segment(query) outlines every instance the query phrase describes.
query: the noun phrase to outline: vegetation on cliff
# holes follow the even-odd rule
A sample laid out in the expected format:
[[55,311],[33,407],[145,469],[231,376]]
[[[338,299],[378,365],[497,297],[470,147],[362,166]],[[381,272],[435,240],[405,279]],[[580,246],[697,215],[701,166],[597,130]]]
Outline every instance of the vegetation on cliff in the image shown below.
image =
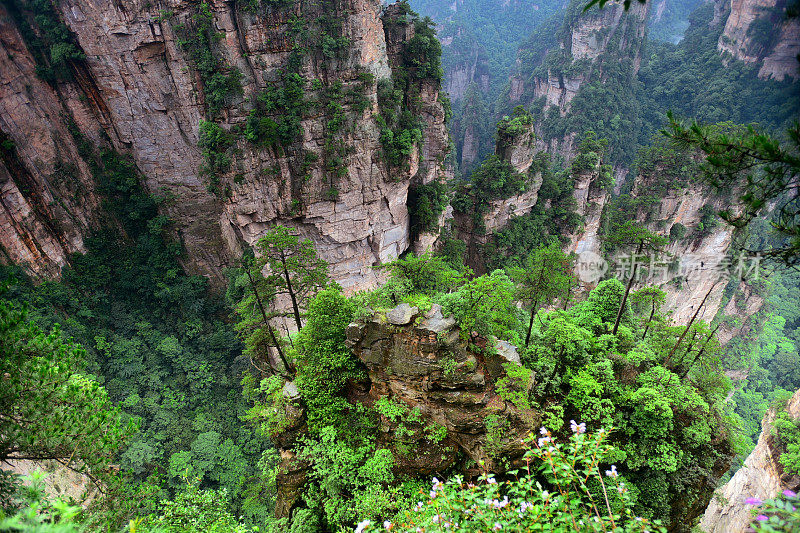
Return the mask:
[[[496,233],[483,250],[491,272],[478,277],[461,263],[456,245],[438,255],[406,256],[382,266],[387,282],[376,290],[348,295],[334,282],[310,242],[283,226],[273,226],[230,274],[227,308],[202,277],[187,275],[160,205],[176,199],[145,194],[135,163],[108,146],[95,146],[72,128],[78,149],[105,200],[106,227],[85,240],[87,253],[74,256],[60,280],[34,284],[17,267],[2,266],[5,282],[0,306],[1,458],[51,458],[96,478],[101,492],[86,510],[43,495],[37,475],[25,489],[13,475],[0,478],[0,531],[67,531],[93,528],[136,531],[313,531],[459,528],[476,531],[545,528],[637,531],[689,527],[736,453],[747,449],[737,425],[752,437],[755,413],[778,395],[776,389],[799,386],[797,282],[793,274],[772,278],[758,343],[722,353],[713,325],[696,320],[677,326],[662,309],[664,291],[606,279],[577,299],[572,262],[560,245],[584,222],[576,211],[575,178],[592,174],[592,187],[607,192],[614,186],[610,160],[631,162],[639,120],[630,57],[620,61],[575,98],[574,109],[599,131],[581,131],[577,157],[569,164],[541,152],[522,174],[500,155],[487,158],[458,190],[452,206],[480,232],[493,201],[508,200],[539,186],[537,206]],[[378,124],[387,170],[407,170],[422,141],[421,91],[441,84],[440,47],[431,24],[400,4],[386,24],[414,35],[402,43],[390,81],[359,71],[349,82],[305,79],[300,73],[303,60],[335,63],[349,54],[340,19],[325,13],[311,21],[295,16],[288,25],[292,49],[277,77],[255,98],[246,121],[227,131],[213,119],[238,96],[238,73],[213,53],[217,35],[208,4],[202,3],[186,27],[183,45],[203,83],[209,113],[198,129],[211,191],[231,194],[223,183],[243,142],[289,156],[293,176],[307,180],[318,155],[298,146],[309,110],[320,112],[327,199],[336,200],[349,148],[343,138],[371,105],[365,94],[377,90]],[[603,215],[604,247],[662,250],[666,239],[631,222],[638,214],[703,173],[723,186],[754,168],[742,199],[749,222],[772,200],[785,201],[784,216],[772,220],[787,239],[775,258],[797,258],[796,201],[784,195],[797,181],[796,129],[788,146],[754,129],[733,136],[673,122],[673,136],[686,144],[677,150],[657,142],[639,154],[639,171],[654,179],[650,195],[620,195]],[[447,186],[437,181],[409,190],[413,235],[434,231],[449,200]],[[531,115],[521,107],[498,123],[498,147],[511,146],[539,118],[548,136],[578,132],[575,116]],[[36,25],[49,28],[50,68],[81,62],[61,24],[42,16]],[[786,471],[797,472],[799,431],[795,422],[779,418],[777,437]],[[717,222],[715,209],[705,206],[697,228],[671,226],[672,241],[707,236]],[[546,68],[569,76],[587,67],[556,52],[545,59]],[[725,373],[736,355],[748,370],[745,386],[733,392]],[[459,407],[448,419],[422,408],[434,398]],[[398,357],[390,367],[370,351],[388,340]],[[247,1],[250,11],[287,7],[283,0]],[[792,494],[774,503],[775,516],[791,515]],[[699,164],[692,146],[707,154]]]
[[[671,523],[684,513],[683,505],[709,497],[713,479],[724,471],[731,453],[731,435],[722,401],[729,385],[721,373],[712,331],[700,321],[693,324],[689,335],[647,306],[641,316],[622,301],[625,289],[616,279],[603,282],[585,301],[561,311],[537,311],[533,317],[509,304],[518,296],[514,283],[502,270],[469,281],[434,256],[401,259],[389,266],[393,276],[381,290],[354,296],[351,304],[336,288],[322,290],[310,304],[306,325],[293,343],[292,357],[298,373],[296,403],[305,411],[302,419],[285,420],[286,400],[272,384],[275,378],[268,378],[254,397],[262,428],[270,432],[268,420],[283,432],[272,434],[304,464],[310,465],[302,494],[291,520],[312,521],[327,531],[354,524],[357,518],[383,521],[414,504],[423,479],[408,474],[397,480],[396,468],[404,459],[397,443],[373,440],[382,416],[397,416],[354,399],[366,387],[362,363],[342,345],[345,329],[355,316],[356,309],[382,309],[404,302],[425,308],[437,303],[454,315],[464,334],[471,331],[484,338],[496,337],[517,344],[524,367],[533,383],[529,391],[497,383],[502,397],[538,412],[554,435],[569,436],[568,419],[581,419],[592,430],[614,427],[608,441],[616,447],[605,466],[615,463],[631,497],[632,508],[639,515]],[[507,468],[504,457],[497,457],[500,477]],[[664,494],[680,494],[682,503],[663,499]],[[612,330],[622,304],[621,323],[615,335]],[[500,417],[489,422],[500,427],[511,422]],[[465,467],[457,462],[451,466],[454,473]],[[332,445],[338,450],[335,458],[329,455]],[[486,450],[491,455],[491,431]],[[599,486],[586,489],[595,496]],[[528,347],[523,341],[531,329]]]

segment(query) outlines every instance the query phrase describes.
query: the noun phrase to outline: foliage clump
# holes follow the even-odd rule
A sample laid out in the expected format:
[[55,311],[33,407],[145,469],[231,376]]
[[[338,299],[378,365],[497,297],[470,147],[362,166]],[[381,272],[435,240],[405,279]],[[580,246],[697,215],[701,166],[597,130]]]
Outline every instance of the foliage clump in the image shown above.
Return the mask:
[[410,223],[412,235],[418,235],[425,232],[436,232],[439,228],[439,218],[449,203],[448,186],[438,181],[434,181],[426,185],[413,186],[409,188],[408,197],[408,207],[411,220]]
[[301,120],[307,105],[304,98],[305,94],[305,80],[300,74],[293,72],[284,72],[279,83],[270,86],[255,97],[254,108],[250,111],[244,130],[244,137],[250,142],[260,146],[271,147],[287,146],[297,141],[303,132]]
[[83,67],[85,55],[74,35],[62,21],[57,9],[50,0],[13,0],[8,3],[9,13],[15,20],[28,49],[32,54],[36,63],[35,68],[37,76],[51,84],[74,80],[74,69]]
[[[420,501],[411,509],[405,509],[394,518],[381,524],[366,520],[359,524],[360,531],[373,532],[385,530],[415,532],[442,529],[481,533],[489,531],[533,531],[541,529],[549,531],[615,531],[626,532],[665,531],[660,524],[636,515],[630,491],[614,466],[604,472],[602,466],[613,454],[613,448],[607,444],[608,432],[602,429],[594,434],[585,434],[585,424],[573,423],[574,432],[565,443],[558,442],[557,438],[543,427],[539,438],[532,435],[526,440],[525,466],[516,472],[518,479],[498,481],[495,475],[486,472],[475,482],[469,482],[459,475],[442,482],[434,476],[429,493],[420,495]],[[541,484],[541,477],[547,479],[547,490]]]
[[224,33],[216,31],[214,16],[210,6],[207,2],[203,1],[199,5],[191,17],[186,22],[175,25],[175,29],[180,37],[178,42],[182,49],[188,54],[201,78],[205,100],[209,113],[213,116],[219,113],[223,107],[231,104],[233,99],[242,94],[241,73],[238,68],[227,65],[219,56],[215,49],[216,44],[224,37]]

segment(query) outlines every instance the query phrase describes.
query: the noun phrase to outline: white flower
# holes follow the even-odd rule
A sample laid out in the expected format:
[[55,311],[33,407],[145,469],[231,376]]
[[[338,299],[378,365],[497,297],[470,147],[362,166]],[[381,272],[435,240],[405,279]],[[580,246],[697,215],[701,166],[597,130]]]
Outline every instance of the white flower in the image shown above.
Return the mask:
[[437,495],[437,492],[435,490],[431,490],[429,493],[429,497],[432,499],[435,499]]
[[502,525],[498,522],[495,522],[494,526],[493,526],[492,530],[495,531],[502,529]]
[[358,523],[354,531],[354,533],[363,533],[363,531],[372,523],[368,520],[364,520],[364,521]]
[[507,496],[506,495],[502,501],[500,501],[495,499],[491,501],[491,504],[494,509],[499,509],[504,508],[509,505],[509,501]]
[[541,435],[545,436],[548,432],[546,428],[547,427],[542,426],[539,431]]
[[494,477],[490,477],[487,479],[487,483],[490,484],[495,484],[497,483]]
[[393,528],[393,524],[389,520],[385,520],[383,524],[385,530],[389,531]]
[[570,426],[573,433],[581,434],[586,432],[586,425],[585,423],[577,424],[574,420],[570,420]]
[[606,476],[616,478],[618,475],[617,470],[615,465],[612,465],[610,470],[606,470]]
[[617,489],[620,494],[623,494],[626,490],[624,485],[621,481]]
[[423,506],[423,502],[419,501],[421,502],[417,502],[417,504],[414,508],[415,513],[416,512],[420,512],[422,510]]
[[539,448],[543,448],[545,444],[551,442],[551,438],[549,436],[545,436],[538,439],[538,446]]

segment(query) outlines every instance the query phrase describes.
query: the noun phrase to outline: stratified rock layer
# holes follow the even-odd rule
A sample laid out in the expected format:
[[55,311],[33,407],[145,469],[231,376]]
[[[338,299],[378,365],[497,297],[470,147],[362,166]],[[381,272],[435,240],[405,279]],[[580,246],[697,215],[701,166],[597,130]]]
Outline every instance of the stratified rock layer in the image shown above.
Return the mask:
[[[500,456],[512,461],[522,455],[521,440],[535,428],[540,416],[532,410],[519,408],[499,395],[495,388],[497,381],[505,376],[504,364],[520,365],[519,358],[513,346],[498,340],[498,349],[488,347],[485,339],[475,338],[471,341],[485,350],[473,350],[452,317],[444,317],[439,306],[435,305],[425,314],[415,312],[406,326],[398,327],[391,318],[402,315],[404,323],[409,313],[417,310],[406,305],[387,312],[385,320],[380,313],[368,321],[351,324],[347,330],[347,344],[368,369],[370,382],[369,397],[374,401],[385,398],[398,402],[410,410],[417,409],[422,418],[419,427],[405,444],[418,451],[408,456],[395,454],[403,458],[400,469],[417,475],[443,471],[454,464],[459,451],[476,462],[483,460],[491,467]],[[446,429],[446,437],[440,442],[433,442],[421,429],[432,422]],[[398,443],[393,430],[395,423],[385,418],[382,423],[387,443],[395,448]],[[494,434],[486,418],[502,421],[503,433]],[[521,385],[527,392],[533,384],[533,380]]]
[[[107,144],[134,158],[149,192],[174,198],[162,207],[173,222],[173,231],[185,248],[187,268],[222,282],[221,270],[277,222],[294,228],[300,236],[312,238],[321,256],[331,264],[333,277],[349,290],[373,287],[378,281],[371,266],[392,259],[411,246],[406,197],[411,179],[424,183],[438,178],[448,143],[443,109],[438,100],[438,82],[423,82],[419,88],[425,139],[405,168],[390,168],[383,159],[376,94],[378,81],[392,77],[389,49],[400,50],[413,35],[413,24],[387,47],[382,4],[377,0],[341,0],[332,5],[297,2],[281,9],[263,8],[249,13],[237,2],[207,1],[219,39],[213,46],[215,57],[242,73],[243,95],[233,98],[214,120],[227,131],[244,125],[257,93],[278,81],[293,48],[288,21],[297,15],[312,22],[331,9],[341,25],[341,36],[348,45],[332,58],[312,49],[299,67],[308,100],[319,99],[324,89],[314,88],[311,80],[320,80],[326,88],[341,81],[344,90],[359,88],[369,102],[363,113],[343,103],[349,127],[338,135],[346,150],[342,173],[326,168],[326,115],[317,111],[306,112],[301,120],[302,138],[293,146],[259,147],[237,137],[233,165],[219,176],[218,193],[199,171],[205,160],[198,145],[200,120],[207,117],[203,82],[180,42],[180,26],[191,21],[199,4],[180,0],[157,5],[129,0],[69,0],[58,4],[58,15],[73,33],[87,59],[71,63],[74,81],[48,85],[35,76],[33,58],[4,8],[0,7],[0,66],[5,76],[0,92],[0,129],[14,144],[30,187],[19,188],[19,171],[7,167],[0,171],[4,222],[0,237],[6,261],[25,264],[38,276],[56,276],[72,252],[83,250],[82,238],[97,225],[97,188],[67,129],[68,121],[98,147]],[[360,74],[370,72],[376,80],[361,90]],[[58,185],[55,178],[66,164],[70,169]]]

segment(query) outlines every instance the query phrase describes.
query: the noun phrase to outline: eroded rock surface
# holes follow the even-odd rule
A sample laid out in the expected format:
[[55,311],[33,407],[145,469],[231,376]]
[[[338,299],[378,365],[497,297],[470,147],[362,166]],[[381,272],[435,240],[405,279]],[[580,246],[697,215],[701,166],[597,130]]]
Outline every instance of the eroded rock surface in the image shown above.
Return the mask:
[[800,77],[800,65],[797,56],[800,51],[800,21],[797,17],[787,18],[785,10],[786,3],[781,0],[723,0],[721,9],[730,13],[725,23],[724,29],[718,43],[718,49],[722,52],[730,54],[735,58],[744,62],[761,64],[757,75],[761,78],[771,78],[782,80],[787,77],[796,79]]
[[[457,450],[475,461],[484,460],[491,466],[500,456],[512,460],[522,454],[520,440],[536,427],[539,415],[533,411],[519,408],[500,396],[495,389],[496,382],[505,376],[504,364],[519,365],[519,357],[513,362],[515,351],[499,340],[500,347],[490,347],[485,339],[470,339],[484,349],[479,352],[471,348],[452,318],[445,322],[441,315],[441,309],[436,306],[409,325],[399,328],[383,320],[380,314],[364,322],[351,324],[347,331],[347,344],[368,369],[370,381],[370,399],[388,398],[412,410],[418,409],[424,421],[446,428],[446,439],[433,444],[422,430],[412,438],[413,446],[420,446],[431,453],[414,454],[405,459],[403,468],[416,473],[431,473],[442,470],[454,464]],[[493,432],[491,425],[486,423],[487,416],[506,427],[502,434]],[[388,438],[392,433],[390,420],[384,420]],[[529,389],[533,384],[532,380],[519,386]],[[387,312],[387,318],[397,309]]]
[[296,2],[285,8],[263,8],[251,13],[237,3],[214,0],[208,2],[214,28],[222,38],[212,46],[216,58],[242,73],[242,95],[231,97],[220,114],[212,118],[227,132],[244,126],[257,93],[278,83],[293,48],[289,20],[298,15],[311,22],[333,9],[347,46],[332,58],[312,49],[298,71],[306,79],[305,96],[310,102],[322,98],[324,90],[312,86],[317,79],[326,87],[342,82],[343,90],[360,90],[360,74],[370,72],[376,79],[362,91],[369,104],[362,112],[343,102],[348,128],[339,136],[344,144],[343,170],[331,169],[326,161],[327,117],[315,107],[302,116],[302,138],[291,146],[260,147],[237,136],[234,148],[236,155],[230,169],[218,175],[217,190],[200,171],[205,159],[198,145],[200,120],[208,117],[205,90],[197,69],[180,43],[182,27],[193,22],[199,4],[178,0],[159,5],[131,0],[70,0],[58,3],[58,15],[72,32],[87,59],[72,63],[73,80],[47,84],[36,77],[33,57],[4,8],[0,6],[0,67],[5,75],[0,91],[0,131],[13,143],[21,169],[9,168],[9,158],[3,157],[0,173],[4,222],[0,236],[5,261],[28,265],[36,276],[56,276],[72,252],[83,250],[83,237],[97,227],[97,185],[75,146],[68,124],[96,146],[110,146],[133,158],[150,193],[174,198],[162,207],[173,222],[172,231],[186,249],[186,267],[222,283],[221,270],[278,222],[313,240],[321,256],[331,264],[333,277],[349,290],[372,288],[378,281],[373,265],[393,259],[411,245],[406,199],[410,182],[426,183],[440,176],[448,140],[437,82],[424,80],[419,87],[424,140],[403,168],[390,167],[383,159],[377,115],[377,83],[390,77],[399,64],[405,42],[413,36],[413,23],[394,24],[390,33],[380,0],[342,0],[333,5]]
[[[752,497],[764,500],[775,497],[782,491],[786,489],[796,490],[800,484],[800,477],[786,474],[779,462],[780,451],[775,449],[772,433],[772,426],[777,414],[772,408],[762,419],[762,431],[755,448],[746,459],[743,465],[733,476],[730,481],[717,490],[704,515],[700,525],[701,529],[707,533],[740,533],[745,531],[752,519],[753,506],[745,504],[745,499]],[[789,400],[786,409],[790,416],[796,419],[800,416],[800,389]]]
[[[514,346],[497,340],[494,348],[488,340],[473,335],[466,338],[452,317],[444,317],[440,306],[435,305],[425,314],[405,304],[348,326],[346,343],[367,369],[367,383],[352,384],[348,399],[373,407],[378,401],[389,402],[405,414],[389,417],[380,415],[377,445],[393,450],[396,474],[428,476],[454,468],[470,475],[478,474],[465,460],[484,461],[487,469],[492,470],[501,458],[513,465],[524,453],[522,440],[540,425],[540,414],[528,408],[521,408],[499,394],[496,388],[498,381],[506,378],[506,365],[520,365]],[[284,451],[285,461],[281,475],[287,484],[285,490],[279,483],[278,516],[291,509],[304,479],[303,468],[289,451]],[[507,387],[529,393],[535,378],[531,372],[530,379],[506,383]],[[285,435],[297,436],[303,432],[303,419],[295,417]],[[404,321],[413,310],[411,322],[399,327],[391,323],[391,317],[402,316]],[[289,402],[286,413],[299,413],[303,407]],[[294,442],[290,439],[275,443],[283,448]]]

